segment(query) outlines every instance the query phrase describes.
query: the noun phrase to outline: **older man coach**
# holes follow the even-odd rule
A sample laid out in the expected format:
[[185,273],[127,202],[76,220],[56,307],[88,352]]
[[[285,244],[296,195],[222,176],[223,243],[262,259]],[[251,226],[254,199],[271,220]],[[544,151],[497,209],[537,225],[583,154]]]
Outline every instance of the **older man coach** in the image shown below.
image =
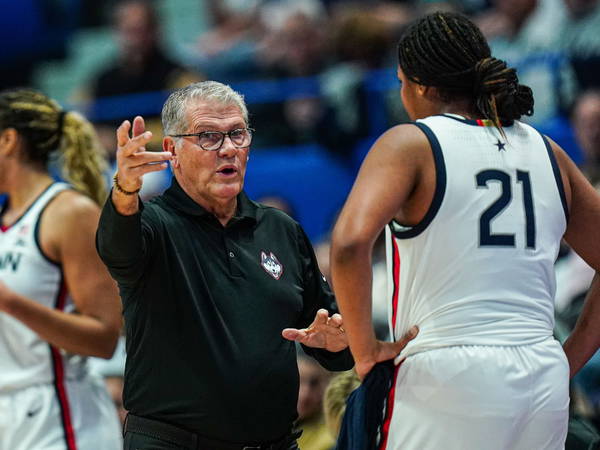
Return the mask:
[[[242,97],[226,85],[207,80],[173,92],[161,111],[164,129],[163,152],[145,152],[145,146],[151,137],[141,117],[122,123],[117,132],[117,170],[112,191],[104,207],[97,235],[97,245],[100,255],[120,287],[123,304],[127,344],[124,403],[130,413],[125,428],[125,448],[242,449],[297,449],[294,422],[297,416],[298,375],[294,340],[302,343],[309,354],[329,370],[348,370],[353,364],[330,287],[320,273],[311,245],[300,226],[282,212],[253,202],[242,191],[252,131],[248,126],[248,113]],[[174,174],[172,185],[164,194],[144,204],[137,197],[145,173],[168,168],[169,160]]]

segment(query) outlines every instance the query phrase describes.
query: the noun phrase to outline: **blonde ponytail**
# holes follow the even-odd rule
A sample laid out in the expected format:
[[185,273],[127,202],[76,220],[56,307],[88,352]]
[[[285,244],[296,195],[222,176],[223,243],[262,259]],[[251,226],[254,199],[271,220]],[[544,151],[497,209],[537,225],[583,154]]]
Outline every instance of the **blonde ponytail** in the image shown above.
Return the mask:
[[99,139],[91,123],[81,115],[75,112],[65,112],[58,103],[40,92],[32,89],[13,89],[0,92],[0,129],[14,128],[26,139],[25,154],[28,162],[46,168],[51,154],[56,154],[62,166],[62,176],[77,190],[93,199],[97,204],[102,204],[106,197],[106,183],[103,175],[106,165]]
[[73,111],[63,112],[62,123],[62,136],[59,149],[63,167],[62,172],[63,177],[77,190],[88,196],[100,205],[105,201],[107,193],[104,175],[107,166],[106,162],[102,156],[103,152],[99,139],[91,123],[80,114]]

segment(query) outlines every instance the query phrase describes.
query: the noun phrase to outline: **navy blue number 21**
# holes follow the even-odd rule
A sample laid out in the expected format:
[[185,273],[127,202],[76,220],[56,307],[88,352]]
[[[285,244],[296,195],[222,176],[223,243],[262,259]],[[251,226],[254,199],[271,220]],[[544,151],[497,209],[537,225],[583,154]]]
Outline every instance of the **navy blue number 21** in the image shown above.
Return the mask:
[[[511,179],[508,173],[498,170],[484,170],[476,175],[477,187],[487,187],[489,181],[499,181],[501,184],[501,194],[482,214],[480,218],[480,246],[515,246],[515,235],[511,234],[491,233],[491,222],[496,216],[502,212],[512,199]],[[525,215],[525,221],[526,247],[534,250],[536,237],[535,222],[530,178],[528,172],[517,170],[517,181],[523,184],[523,204]]]

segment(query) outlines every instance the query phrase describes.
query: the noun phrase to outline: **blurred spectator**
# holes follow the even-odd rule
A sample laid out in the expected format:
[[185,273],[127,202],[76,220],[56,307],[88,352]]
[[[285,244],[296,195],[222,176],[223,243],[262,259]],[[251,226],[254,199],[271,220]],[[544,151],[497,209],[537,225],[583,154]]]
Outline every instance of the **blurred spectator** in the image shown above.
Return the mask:
[[[383,101],[385,94],[368,92],[365,85],[365,78],[370,71],[388,66],[395,46],[393,38],[397,23],[385,22],[377,13],[358,9],[345,9],[337,13],[332,23],[332,47],[336,60],[335,64],[326,70],[320,77],[323,101],[330,114],[322,124],[317,124],[316,137],[320,144],[340,155],[346,157],[352,152],[358,141],[367,137],[371,131],[369,117],[369,96],[382,95]],[[384,122],[382,126],[389,125]]]
[[394,45],[394,37],[409,17],[406,7],[374,3],[369,11],[362,5],[349,6],[340,4],[331,8],[333,17],[329,17],[319,2],[312,0],[297,2],[268,2],[260,9],[260,16],[266,28],[266,35],[261,43],[257,57],[264,76],[273,79],[289,78],[296,79],[294,87],[296,91],[285,100],[259,105],[254,111],[253,123],[258,130],[268,127],[269,133],[259,137],[258,147],[315,143],[349,160],[356,143],[368,136],[371,122],[368,116],[369,93],[365,88],[365,76],[372,70],[388,66]]
[[298,367],[300,380],[298,402],[297,406],[298,412],[298,427],[304,431],[298,441],[299,447],[303,450],[328,450],[334,447],[334,441],[327,430],[323,414],[323,396],[330,378],[330,372],[323,368],[313,359],[299,352],[298,355]]
[[489,40],[502,39],[514,44],[518,43],[519,47],[529,46],[528,49],[534,49],[547,48],[553,38],[543,31],[542,20],[537,18],[541,13],[540,0],[492,0],[493,7],[478,18],[478,24],[481,30]]
[[[327,14],[319,0],[303,0],[293,1],[284,1],[271,1],[263,5],[260,10],[260,19],[265,27],[265,34],[257,49],[256,62],[262,77],[273,80],[288,78],[311,77],[319,74],[327,66],[329,50],[326,32]],[[301,92],[286,99],[275,98],[274,100],[254,106],[252,121],[254,127],[258,130],[268,130],[268,133],[256,133],[254,148],[304,144],[317,141],[316,127],[326,113],[324,106],[318,95],[318,88],[311,90],[310,82],[308,92]],[[308,84],[300,81],[296,85],[302,87]]]
[[[149,1],[137,0],[124,0],[117,5],[114,12],[114,28],[119,51],[118,59],[109,67],[100,72],[92,84],[91,95],[96,100],[105,97],[166,90],[184,86],[194,81],[200,81],[200,76],[189,71],[170,59],[160,47],[159,19],[155,10]],[[110,141],[105,141],[106,148],[114,148],[114,129],[120,120],[132,116],[126,108],[114,111],[113,120],[107,123],[96,121],[101,137],[110,136]],[[149,147],[153,149],[160,149],[161,128],[158,114],[152,118],[147,115],[146,128],[153,132],[157,137]]]
[[212,28],[200,36],[199,40],[190,57],[191,64],[196,67],[209,78],[229,82],[255,78],[258,74],[258,68],[256,62],[257,43],[263,35],[263,28],[258,16],[259,0],[249,0],[242,2],[237,2],[217,0],[205,0],[212,20]]
[[591,90],[583,93],[579,96],[574,106],[572,116],[572,123],[577,141],[583,151],[584,159],[582,167],[583,172],[587,176],[591,183],[597,186],[600,182],[600,90]]
[[556,37],[556,46],[568,55],[574,68],[577,80],[581,89],[588,89],[594,87],[600,87],[600,80],[598,76],[600,69],[600,25],[600,2],[596,0],[562,0],[563,5],[561,16],[563,20],[561,27],[550,34]]
[[360,381],[355,371],[351,370],[336,375],[332,378],[325,391],[324,398],[324,410],[325,420],[327,428],[334,439],[338,438],[343,416],[345,412],[347,399],[351,393],[353,391],[360,386]]
[[[124,0],[116,5],[114,12],[114,28],[119,51],[118,59],[109,67],[100,72],[92,85],[90,94],[96,103],[92,108],[91,116],[98,112],[98,105],[108,97],[138,93],[146,93],[150,94],[183,86],[201,79],[200,75],[191,72],[170,59],[160,47],[159,17],[151,2],[142,0]],[[133,99],[115,106],[115,110],[111,111],[112,121],[96,120],[95,125],[104,147],[108,151],[107,156],[111,165],[107,178],[108,185],[114,171],[116,146],[114,131],[119,122],[136,114],[139,110]],[[144,178],[144,186],[140,195],[146,200],[161,193],[170,183],[171,171],[162,171],[149,174]],[[146,115],[146,129],[152,131],[155,137],[147,147],[151,150],[161,150],[162,128],[159,117],[160,107],[155,115]]]
[[569,54],[580,57],[592,56],[596,56],[600,55],[600,33],[597,32],[600,28],[600,2],[597,0],[563,0],[566,10],[564,15],[563,15],[565,22],[557,37]]
[[260,52],[261,63],[266,70],[275,76],[296,77],[314,75],[320,72],[324,68],[327,54],[326,28],[328,16],[321,3],[317,0],[286,0],[282,1],[272,1],[264,5],[261,9],[261,19],[267,28],[267,33]]
[[574,72],[566,56],[556,44],[560,34],[548,30],[559,30],[563,23],[564,9],[560,0],[493,0],[491,9],[475,19],[487,39],[495,57],[507,61],[518,69],[520,82],[532,88],[535,100],[534,115],[528,120],[536,124],[540,124],[565,110],[565,106],[572,102],[576,88]]
[[125,0],[117,5],[114,14],[114,24],[119,51],[119,58],[114,65],[101,72],[95,82],[94,93],[97,97],[149,91],[178,87],[190,79],[197,79],[196,75],[192,74],[169,58],[160,47],[159,21],[156,12],[150,2],[141,0]]

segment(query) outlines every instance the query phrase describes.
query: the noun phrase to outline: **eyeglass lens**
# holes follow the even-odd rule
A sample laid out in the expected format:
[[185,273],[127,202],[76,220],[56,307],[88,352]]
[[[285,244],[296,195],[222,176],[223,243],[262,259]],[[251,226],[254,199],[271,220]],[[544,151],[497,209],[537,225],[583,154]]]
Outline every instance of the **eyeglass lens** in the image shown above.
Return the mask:
[[252,135],[250,131],[246,129],[237,129],[229,132],[230,133],[214,132],[205,132],[200,135],[198,139],[198,142],[201,147],[206,150],[216,150],[220,148],[225,138],[225,134],[229,136],[234,146],[239,147],[245,147],[250,145]]

